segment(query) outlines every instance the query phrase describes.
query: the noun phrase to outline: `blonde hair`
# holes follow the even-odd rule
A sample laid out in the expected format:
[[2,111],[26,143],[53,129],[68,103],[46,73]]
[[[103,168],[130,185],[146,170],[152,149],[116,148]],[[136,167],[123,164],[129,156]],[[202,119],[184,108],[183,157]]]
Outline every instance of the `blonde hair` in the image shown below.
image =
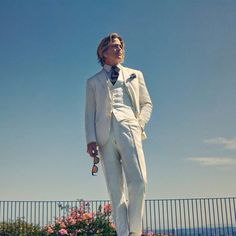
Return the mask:
[[120,39],[121,45],[124,51],[124,42],[120,35],[117,33],[110,33],[109,35],[102,39],[98,46],[97,51],[98,62],[101,64],[102,67],[105,63],[105,60],[104,53],[108,48],[110,43],[116,38]]

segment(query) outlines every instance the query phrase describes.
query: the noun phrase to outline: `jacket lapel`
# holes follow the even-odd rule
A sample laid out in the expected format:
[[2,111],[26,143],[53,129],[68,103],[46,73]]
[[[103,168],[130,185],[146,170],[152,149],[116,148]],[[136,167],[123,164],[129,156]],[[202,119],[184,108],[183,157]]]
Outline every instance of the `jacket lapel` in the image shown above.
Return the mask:
[[137,111],[137,109],[135,101],[135,92],[132,86],[132,84],[130,78],[130,71],[124,67],[122,67],[123,76],[124,80],[125,88],[126,86],[127,91],[132,103],[134,108],[135,108],[135,114]]
[[111,101],[111,97],[110,90],[109,92],[107,81],[108,83],[108,77],[105,70],[103,69],[102,69],[100,74],[99,75],[98,80],[99,78],[99,81],[103,88],[106,95],[108,95],[108,96]]

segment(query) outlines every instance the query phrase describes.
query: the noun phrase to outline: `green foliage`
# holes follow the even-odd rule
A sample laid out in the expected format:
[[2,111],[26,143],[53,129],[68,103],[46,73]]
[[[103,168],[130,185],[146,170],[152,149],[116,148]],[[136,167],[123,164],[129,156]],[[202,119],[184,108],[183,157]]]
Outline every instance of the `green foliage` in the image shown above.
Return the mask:
[[22,218],[18,218],[17,220],[8,222],[1,222],[0,225],[0,235],[9,236],[13,235],[16,236],[28,236],[43,235],[43,233],[42,229],[38,226],[33,225],[32,223],[28,223]]

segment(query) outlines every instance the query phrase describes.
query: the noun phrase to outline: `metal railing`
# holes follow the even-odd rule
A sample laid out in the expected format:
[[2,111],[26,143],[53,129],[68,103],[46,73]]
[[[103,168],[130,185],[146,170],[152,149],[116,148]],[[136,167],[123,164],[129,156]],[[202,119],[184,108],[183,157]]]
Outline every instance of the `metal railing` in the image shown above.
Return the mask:
[[[167,235],[190,236],[192,235],[201,236],[205,235],[210,236],[236,236],[236,197],[228,197],[226,198],[204,198],[182,199],[160,199],[146,200],[143,219],[143,229],[144,233],[151,231],[155,234]],[[57,218],[68,215],[67,207],[77,207],[81,204],[81,200],[76,201],[0,201],[0,235],[16,235],[5,233],[7,225],[20,219],[22,219],[30,225],[40,227],[50,224],[54,224]],[[95,212],[101,207],[110,202],[106,200],[102,200],[94,201],[88,201],[89,205],[89,211]],[[25,233],[21,235],[34,235]]]

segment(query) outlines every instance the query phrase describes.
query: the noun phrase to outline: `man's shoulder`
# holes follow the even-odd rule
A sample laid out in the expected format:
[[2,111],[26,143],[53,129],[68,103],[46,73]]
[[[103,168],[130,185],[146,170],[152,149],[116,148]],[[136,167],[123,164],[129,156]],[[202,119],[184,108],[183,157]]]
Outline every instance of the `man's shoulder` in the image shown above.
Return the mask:
[[102,74],[102,70],[99,71],[88,78],[87,81],[88,83],[92,83],[94,81],[98,79],[98,76],[99,78]]
[[123,69],[129,71],[131,73],[139,74],[142,73],[141,70],[135,68],[131,68],[129,67],[123,66]]

